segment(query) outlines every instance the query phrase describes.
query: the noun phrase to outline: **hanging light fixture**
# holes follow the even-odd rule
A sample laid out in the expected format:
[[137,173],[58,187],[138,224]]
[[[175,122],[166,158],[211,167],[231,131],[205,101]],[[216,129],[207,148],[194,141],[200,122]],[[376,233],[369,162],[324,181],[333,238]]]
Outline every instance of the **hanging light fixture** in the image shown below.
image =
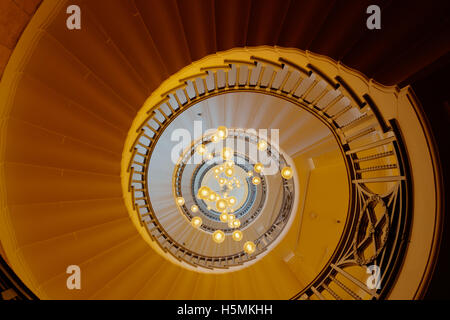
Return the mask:
[[207,150],[205,146],[206,145],[200,144],[201,145],[197,146],[196,150],[199,155],[203,155],[205,154]]
[[220,230],[216,230],[213,234],[213,241],[219,244],[223,242],[225,240],[225,236],[224,232]]
[[[202,208],[206,207],[209,212],[208,217],[212,214],[216,219],[228,226],[227,231],[231,233],[232,239],[237,242],[244,240],[244,231],[239,230],[243,222],[238,218],[240,213],[241,207],[238,208],[238,198],[240,203],[242,199],[242,189],[232,192],[233,188],[239,189],[242,181],[245,186],[250,182],[256,186],[262,183],[263,175],[266,174],[264,165],[258,162],[253,165],[253,168],[245,169],[238,161],[241,157],[234,149],[229,147],[206,145],[206,143],[217,143],[227,138],[229,133],[227,128],[223,126],[218,128],[216,132],[209,137],[202,137],[202,141],[207,141],[196,145],[194,152],[212,161],[207,163],[207,172],[204,173],[204,181],[199,182],[204,184],[197,190],[197,198],[205,201],[190,205],[190,211],[193,213],[188,215],[191,219],[190,223],[193,228],[201,228],[210,233],[214,242],[218,244],[223,243],[227,237],[223,230],[218,229],[220,224],[216,224],[212,226],[207,225],[203,225],[202,217],[195,215],[200,211],[207,213]],[[243,245],[243,249],[246,254],[250,255],[257,251],[257,245],[252,241],[246,241]],[[287,179],[293,178],[293,169],[288,166],[284,166],[280,171],[282,178]],[[257,144],[257,150],[262,151],[269,149],[269,145],[266,140],[260,139],[252,142]],[[184,206],[187,200],[180,196],[175,198],[177,206]],[[246,166],[251,160],[245,159]],[[232,212],[239,212],[238,217]],[[215,149],[208,150],[209,146]],[[217,219],[217,214],[219,214],[219,219]],[[182,210],[186,210],[185,206]]]
[[183,206],[185,203],[185,199],[182,197],[178,197],[176,198],[176,202],[179,206]]
[[256,163],[254,166],[254,171],[258,173],[261,173],[263,169],[263,165],[260,163]]
[[236,197],[232,196],[232,197],[227,198],[228,204],[230,207],[234,206],[237,202],[237,201]]
[[245,242],[243,247],[244,251],[248,254],[252,254],[256,250],[256,246],[252,241],[248,241],[246,242]]
[[202,224],[202,219],[200,217],[196,216],[197,217],[193,217],[191,221],[191,225],[195,228],[197,228],[201,226]]
[[231,228],[239,228],[241,224],[240,220],[235,218],[236,219],[230,220],[228,220],[228,227]]
[[197,197],[204,200],[208,198],[211,192],[209,188],[207,186],[203,186],[198,190],[198,194]]
[[[258,185],[263,181],[260,175],[264,169],[263,163],[257,163],[253,166],[253,170],[244,171],[242,180],[240,175],[235,176],[239,171],[234,161],[234,150],[229,147],[223,147],[218,154],[208,150],[205,144],[200,144],[195,149],[197,154],[204,156],[211,161],[218,156],[222,157],[223,163],[218,163],[212,169],[213,176],[220,187],[219,191],[215,192],[208,185],[204,185],[200,187],[197,193],[197,198],[205,201],[207,210],[217,210],[220,214],[219,218],[222,223],[226,223],[229,228],[235,229],[232,233],[232,237],[234,241],[241,241],[243,238],[243,232],[239,229],[241,225],[241,221],[232,213],[236,210],[232,208],[237,205],[238,201],[235,196],[229,196],[229,192],[235,188],[241,188],[241,181],[245,182],[245,176],[249,177],[254,185]],[[222,126],[217,128],[216,132],[210,136],[210,142],[217,143],[227,138],[229,133],[226,127]],[[217,229],[212,234],[213,241],[220,244],[225,241],[226,237],[225,233],[221,230]],[[247,241],[244,245],[244,249],[246,253],[251,254],[256,250],[256,246],[252,241]],[[201,217],[195,215],[191,220],[192,227],[197,228],[201,227],[203,222]],[[267,141],[262,139],[257,142],[258,150],[263,151],[267,149],[268,145]],[[288,167],[282,169],[282,174],[285,179],[292,176],[292,170]],[[194,204],[190,207],[193,214],[200,211],[199,206]],[[181,196],[176,199],[177,205],[184,205],[185,201]]]
[[255,185],[259,185],[261,183],[261,179],[259,177],[255,176],[252,180],[252,183]]
[[219,126],[216,133],[218,137],[219,138],[223,140],[223,139],[227,138],[228,134],[228,129],[224,126]]
[[230,160],[233,155],[233,149],[232,149],[228,147],[224,147],[222,150],[222,151],[221,155],[224,160]]
[[213,202],[216,201],[216,194],[213,192],[211,192],[208,197],[208,200]]
[[232,223],[233,228],[239,228],[241,224],[240,220],[238,219],[234,219]]
[[226,209],[228,205],[227,201],[225,199],[221,199],[216,202],[216,208],[220,211],[222,211]]
[[226,211],[225,211],[221,213],[220,217],[220,221],[226,223],[228,220],[228,215]]
[[287,180],[292,178],[293,174],[293,170],[289,167],[284,167],[281,172],[282,177]]
[[234,169],[232,168],[229,168],[225,169],[225,175],[228,177],[232,177],[234,174]]
[[234,241],[241,241],[243,237],[243,235],[241,231],[239,230],[237,230],[232,233],[232,237]]
[[211,137],[211,140],[213,143],[217,143],[220,139],[218,135],[217,134],[213,134]]

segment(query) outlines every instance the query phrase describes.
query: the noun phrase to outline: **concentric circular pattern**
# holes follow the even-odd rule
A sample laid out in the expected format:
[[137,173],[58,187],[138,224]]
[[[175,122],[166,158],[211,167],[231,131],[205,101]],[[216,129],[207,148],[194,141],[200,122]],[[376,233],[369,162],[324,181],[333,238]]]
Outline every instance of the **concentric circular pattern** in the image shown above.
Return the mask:
[[[213,159],[205,161],[198,165],[192,177],[192,194],[197,195],[201,187],[205,185],[209,185],[217,191],[227,189],[227,184],[220,186],[220,181],[218,181],[213,177],[216,173],[213,171],[219,166],[217,162],[222,160],[214,157]],[[252,185],[247,177],[243,177],[242,182],[242,188],[236,188],[227,191],[229,196],[234,196],[238,198],[238,205],[235,205],[234,214],[239,218],[248,213],[251,206],[253,206],[256,199],[257,190],[256,186]],[[221,212],[213,206],[208,210],[208,201],[201,201],[196,197],[194,197],[194,201],[204,215],[210,219],[215,221],[219,221]],[[242,176],[247,173],[250,166],[246,160],[236,156],[234,159],[236,163],[235,170]],[[242,164],[237,164],[241,161],[246,161]],[[265,192],[262,189],[261,192]]]
[[[292,199],[295,193],[294,179],[285,179],[281,172],[282,168],[290,168],[284,154],[278,149],[278,145],[273,145],[253,132],[245,129],[231,129],[223,126],[218,128],[214,134],[206,134],[195,141],[181,153],[173,172],[173,190],[174,202],[180,214],[188,221],[195,233],[210,234],[209,242],[216,246],[222,246],[221,253],[216,259],[224,259],[224,267],[242,266],[244,262],[255,259],[260,253],[265,252],[268,246],[276,240],[290,219],[293,207]],[[273,192],[281,195],[280,201],[272,199],[270,208],[264,209],[269,195],[267,191],[269,186]],[[246,236],[246,230],[250,227],[263,234],[258,238],[251,239]],[[201,255],[197,248],[192,247],[185,241],[183,249],[191,251],[196,255]],[[222,244],[229,238],[236,243],[240,243],[239,247]],[[227,257],[239,257],[239,263]],[[271,236],[269,242],[266,238],[266,234]],[[155,237],[157,241],[167,239]],[[168,233],[174,239],[177,235]]]
[[[256,160],[263,154],[266,164],[277,164],[279,170],[289,168],[283,155],[267,141],[243,129],[228,129],[222,126],[218,128],[215,134],[202,136],[181,154],[177,165],[174,170],[174,197],[179,198],[186,198],[188,202],[192,202],[199,212],[194,212],[183,205],[178,206],[181,212],[188,220],[196,219],[199,214],[202,219],[201,230],[213,234],[213,240],[218,243],[215,236],[218,229],[226,235],[232,235],[235,241],[240,241],[244,235],[237,228],[243,229],[253,223],[261,213],[267,198],[267,183],[263,171],[264,165]],[[191,178],[187,177],[185,181],[191,181],[191,192],[185,196],[182,191],[183,174],[191,174],[192,170],[185,170],[188,165],[196,166]],[[197,165],[195,160],[196,155],[202,156]],[[217,143],[222,140],[226,143],[226,147]],[[249,156],[249,150],[259,150]],[[240,148],[234,149],[238,144]],[[257,178],[259,183],[254,183]],[[264,246],[259,249],[263,250]]]
[[[176,182],[176,193],[181,194],[181,182],[186,163],[190,163],[195,152],[199,145],[206,145],[206,148],[213,148],[207,152],[215,156],[211,159],[202,159],[201,163],[197,165],[192,175],[191,182],[191,195],[199,195],[205,186],[216,192],[221,192],[229,197],[235,198],[236,203],[232,207],[232,212],[237,219],[240,219],[240,226],[243,228],[250,224],[261,212],[267,197],[266,187],[266,180],[263,175],[255,173],[260,179],[262,183],[257,186],[252,183],[253,173],[250,177],[247,172],[252,172],[253,165],[247,155],[237,152],[226,159],[216,150],[214,143],[215,134],[211,136],[209,141],[205,143],[204,138],[200,140],[182,154],[180,164],[175,169],[174,176],[177,177]],[[215,202],[208,199],[203,200],[195,196],[190,200],[192,200],[198,208],[204,219],[201,228],[207,232],[214,232],[218,227],[227,234],[234,232],[234,228],[226,225],[216,225],[221,222],[221,215],[224,210],[216,207]],[[244,140],[251,144],[253,140],[258,140],[256,137],[238,130],[229,130],[229,139],[236,146],[239,139]],[[234,176],[225,179],[228,163],[233,163]],[[196,214],[189,210],[180,208],[183,214],[190,220]],[[231,182],[235,179],[235,181],[243,181],[237,186],[231,187],[226,182],[221,185],[222,179]],[[276,158],[272,161],[278,161]]]

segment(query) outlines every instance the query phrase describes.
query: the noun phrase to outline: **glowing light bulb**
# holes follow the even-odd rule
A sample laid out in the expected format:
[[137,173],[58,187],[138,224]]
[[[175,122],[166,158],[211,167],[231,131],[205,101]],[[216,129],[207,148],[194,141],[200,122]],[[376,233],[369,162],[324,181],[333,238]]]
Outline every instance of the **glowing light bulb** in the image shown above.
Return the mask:
[[224,185],[226,183],[226,179],[224,178],[220,178],[219,180],[219,184],[222,185]]
[[213,239],[215,242],[220,244],[221,243],[225,240],[225,236],[224,232],[220,230],[216,230],[213,234]]
[[207,155],[207,159],[209,160],[212,160],[214,157],[212,153],[210,153]]
[[177,197],[176,199],[176,203],[180,206],[184,205],[185,201],[186,200],[182,197]]
[[197,228],[201,226],[202,224],[202,219],[200,217],[196,216],[197,217],[193,217],[191,221],[191,225],[195,228]]
[[221,154],[223,159],[225,160],[229,160],[233,155],[233,149],[232,149],[228,147],[224,147]]
[[235,197],[230,197],[226,200],[228,200],[228,203],[230,206],[234,206],[236,204],[237,200]]
[[222,165],[218,167],[219,171],[220,172],[224,171],[224,167]]
[[255,185],[259,185],[261,183],[261,179],[259,177],[255,177],[252,179],[252,183]]
[[210,194],[210,191],[208,187],[205,186],[201,187],[198,191],[198,198],[203,199],[207,199]]
[[192,205],[191,207],[191,211],[194,213],[198,212],[199,209],[197,205]]
[[234,169],[232,168],[229,168],[225,169],[225,175],[229,177],[232,177],[234,173]]
[[254,171],[258,173],[260,173],[263,169],[263,165],[260,163],[256,163],[254,166]]
[[214,171],[215,174],[219,174],[220,173],[220,169],[219,168],[215,168]]
[[287,180],[292,178],[293,174],[293,170],[289,167],[284,167],[281,172],[282,177]]
[[209,200],[211,201],[215,201],[216,199],[216,194],[214,193],[210,193],[208,197]]
[[256,249],[256,245],[251,241],[246,241],[248,242],[245,242],[243,247],[244,251],[248,254],[252,254]]
[[253,172],[251,171],[250,171],[247,173],[248,177],[252,177],[253,176]]
[[218,138],[223,139],[225,139],[228,135],[228,129],[224,126],[219,126],[217,129],[216,135],[217,133]]
[[267,148],[267,142],[264,140],[260,140],[257,145],[258,150],[263,151],[265,151]]
[[207,150],[206,151],[206,147],[202,144],[198,145],[200,146],[197,146],[196,150],[199,155],[201,155],[205,154]]
[[237,230],[232,233],[232,237],[234,241],[241,241],[243,237],[243,235],[241,231],[239,230]]
[[228,222],[236,220],[235,219],[235,215],[233,214],[228,214]]
[[217,143],[220,139],[218,135],[217,134],[213,134],[211,137],[211,140],[213,143]]
[[236,219],[232,221],[232,227],[235,228],[239,228],[241,224],[240,220],[238,219]]
[[227,211],[223,212],[222,212],[220,216],[220,221],[226,223],[228,220],[228,214],[225,212]]
[[222,199],[221,199],[216,202],[216,208],[220,211],[222,211],[226,209],[228,204],[226,200]]

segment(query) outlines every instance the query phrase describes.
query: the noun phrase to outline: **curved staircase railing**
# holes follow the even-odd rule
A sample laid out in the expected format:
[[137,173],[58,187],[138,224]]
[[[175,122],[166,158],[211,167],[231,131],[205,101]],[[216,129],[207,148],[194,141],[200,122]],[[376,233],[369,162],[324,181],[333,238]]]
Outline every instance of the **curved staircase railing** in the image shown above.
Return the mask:
[[[272,95],[284,99],[313,114],[329,128],[338,142],[346,162],[351,194],[347,221],[340,242],[326,266],[308,287],[291,298],[295,299],[324,298],[323,291],[327,292],[336,299],[341,299],[332,288],[338,286],[355,299],[384,297],[395,278],[395,273],[401,263],[408,232],[411,192],[408,173],[409,168],[401,134],[395,120],[386,121],[368,92],[360,97],[342,77],[336,76],[332,79],[311,63],[300,65],[280,55],[275,59],[267,59],[252,55],[246,59],[223,59],[221,64],[201,66],[199,72],[179,80],[179,84],[162,94],[159,101],[147,110],[147,117],[136,130],[136,137],[130,149],[130,160],[128,166],[128,190],[133,207],[142,225],[146,224],[151,239],[162,238],[158,243],[164,251],[170,251],[185,255],[206,267],[219,266],[222,262],[197,257],[184,250],[168,236],[155,217],[148,194],[146,169],[155,146],[162,133],[173,120],[185,110],[202,100],[230,92],[255,92]],[[344,269],[355,265],[365,271],[369,265],[375,265],[380,269],[379,277],[383,284],[382,289],[371,289]],[[364,298],[347,287],[346,280],[364,291]],[[367,258],[364,253],[371,243],[375,252]],[[365,166],[372,161],[382,161],[381,165]],[[376,216],[381,209],[381,217]]]
[[17,276],[14,272],[9,266],[0,254],[0,300],[38,300],[38,297],[32,292],[29,289]]

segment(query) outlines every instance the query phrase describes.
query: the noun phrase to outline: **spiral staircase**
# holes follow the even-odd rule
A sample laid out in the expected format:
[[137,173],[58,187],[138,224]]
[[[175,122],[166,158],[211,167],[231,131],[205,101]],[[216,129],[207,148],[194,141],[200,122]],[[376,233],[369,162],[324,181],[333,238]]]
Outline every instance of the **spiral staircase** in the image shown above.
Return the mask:
[[[396,65],[380,64],[391,52],[362,39],[346,56],[353,68],[330,58],[342,54],[340,38],[360,39],[349,23],[334,31],[340,15],[352,5],[329,2],[326,6],[298,1],[74,1],[82,10],[82,30],[67,30],[66,25],[68,1],[43,0],[24,31],[3,74],[0,87],[1,115],[1,176],[0,239],[3,246],[0,287],[4,298],[19,299],[331,299],[412,299],[424,296],[436,263],[442,224],[441,173],[433,138],[417,97],[410,86],[396,86],[425,66],[402,59]],[[267,176],[256,192],[268,199],[243,213],[242,233],[256,244],[256,253],[247,255],[232,239],[219,246],[211,240],[209,229],[192,229],[190,206],[196,198],[191,179],[201,168],[184,166],[171,162],[172,133],[181,128],[195,136],[194,123],[201,122],[204,130],[222,127],[237,129],[279,129],[279,148],[296,174],[290,183]],[[81,266],[81,290],[69,290],[66,285],[68,265]],[[380,288],[367,286],[368,266],[379,266]],[[181,191],[188,202],[180,207],[174,201]],[[400,9],[388,1],[381,6],[392,13]],[[438,50],[428,55],[430,61],[447,52]],[[328,56],[299,49],[328,50]],[[428,28],[436,28],[442,21],[437,21]],[[356,9],[366,5],[357,0]],[[367,77],[364,73],[374,77],[385,85]]]

